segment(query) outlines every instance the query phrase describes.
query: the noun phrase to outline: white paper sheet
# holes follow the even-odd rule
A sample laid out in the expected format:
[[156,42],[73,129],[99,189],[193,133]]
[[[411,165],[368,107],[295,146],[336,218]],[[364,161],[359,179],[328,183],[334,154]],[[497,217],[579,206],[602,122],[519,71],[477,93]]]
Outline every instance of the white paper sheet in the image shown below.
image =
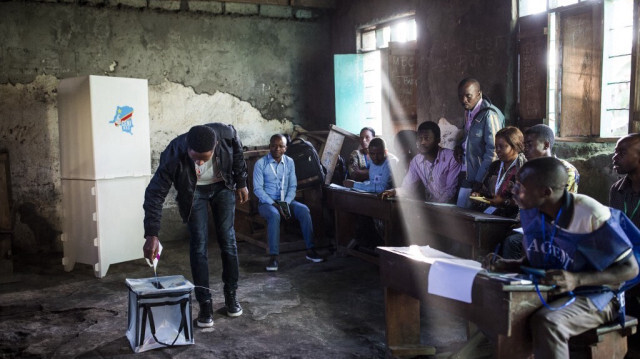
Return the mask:
[[479,266],[472,266],[450,260],[437,260],[431,265],[428,276],[428,293],[469,303],[472,303],[472,288],[474,279],[478,272],[484,270]]

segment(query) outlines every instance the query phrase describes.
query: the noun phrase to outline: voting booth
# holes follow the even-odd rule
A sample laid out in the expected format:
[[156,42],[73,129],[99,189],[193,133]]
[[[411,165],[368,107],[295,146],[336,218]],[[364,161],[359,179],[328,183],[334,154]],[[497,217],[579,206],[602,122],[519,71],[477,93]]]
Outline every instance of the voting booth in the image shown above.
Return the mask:
[[132,348],[136,353],[163,347],[194,344],[191,304],[191,293],[194,286],[181,275],[139,279],[126,279],[126,284],[129,289],[128,318],[128,328],[126,334]]
[[58,88],[58,110],[62,196],[63,263],[65,271],[71,271],[76,263],[92,265],[97,277],[105,277],[110,264],[143,258],[144,237],[142,222],[144,217],[143,205],[145,189],[150,179],[151,165],[148,99],[148,83],[146,79],[139,79],[96,76],[85,76],[61,80]]

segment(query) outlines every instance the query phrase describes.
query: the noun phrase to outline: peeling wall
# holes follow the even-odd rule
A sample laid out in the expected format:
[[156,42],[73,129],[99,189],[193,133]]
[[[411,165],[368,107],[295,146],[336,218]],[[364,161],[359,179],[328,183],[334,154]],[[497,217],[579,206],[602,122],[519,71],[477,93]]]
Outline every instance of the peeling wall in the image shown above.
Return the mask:
[[[271,134],[277,132],[291,132],[295,123],[311,130],[324,129],[333,121],[333,89],[328,16],[308,16],[304,19],[214,14],[191,11],[165,11],[141,8],[91,6],[77,3],[23,2],[0,2],[0,31],[3,35],[0,47],[0,147],[10,150],[12,195],[18,211],[15,247],[27,251],[61,250],[57,238],[61,225],[61,202],[59,148],[56,89],[61,78],[89,75],[100,75],[149,79],[149,88],[152,170],[156,169],[160,153],[169,141],[195,124],[210,122],[232,123],[238,131],[245,146],[266,145]],[[169,215],[176,216],[170,199],[167,204]]]

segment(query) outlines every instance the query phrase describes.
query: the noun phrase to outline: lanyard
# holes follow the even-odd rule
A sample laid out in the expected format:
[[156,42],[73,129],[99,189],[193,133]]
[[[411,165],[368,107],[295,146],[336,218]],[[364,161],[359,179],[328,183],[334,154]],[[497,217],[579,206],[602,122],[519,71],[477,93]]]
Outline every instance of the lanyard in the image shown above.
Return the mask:
[[628,216],[629,219],[632,219],[635,215],[637,211],[640,206],[640,198],[638,201],[633,211],[630,216],[628,214],[626,198],[625,198],[623,202],[624,204],[624,214]]
[[504,162],[501,161],[500,168],[498,174],[498,179],[496,182],[495,188],[494,195],[498,195],[498,191],[505,179],[510,169],[516,164],[517,158],[513,160],[511,164],[508,168],[504,173],[504,177],[503,175],[501,179],[502,172],[504,168]]
[[427,171],[429,168],[429,163],[430,163],[425,157],[424,162],[426,162],[425,167],[425,173],[426,177],[425,178],[428,184],[429,183],[433,181],[433,177],[432,175],[436,165],[439,161],[440,150],[438,153],[431,166],[429,171]]
[[551,236],[548,241],[545,238],[546,234],[545,229],[545,221],[544,214],[541,213],[543,245],[543,247],[545,243],[550,243],[546,255],[545,253],[544,262],[545,269],[546,269],[549,253],[550,255],[550,247],[553,243],[553,239],[555,236],[558,226],[558,222],[562,212],[562,208],[561,207],[554,221],[554,227],[552,231]]
[[[281,201],[285,201],[285,190],[284,190],[286,170],[286,161],[283,156],[282,160],[283,166],[282,184],[280,186]],[[276,169],[274,168],[272,163],[269,163],[270,166],[276,178],[276,182],[278,179]],[[277,163],[276,166],[278,165]]]

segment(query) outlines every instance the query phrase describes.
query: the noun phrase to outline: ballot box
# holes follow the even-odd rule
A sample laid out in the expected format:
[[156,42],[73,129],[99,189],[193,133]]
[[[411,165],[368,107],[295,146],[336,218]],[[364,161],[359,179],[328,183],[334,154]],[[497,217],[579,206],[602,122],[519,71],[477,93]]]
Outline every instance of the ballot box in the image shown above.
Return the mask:
[[128,318],[128,328],[126,334],[132,348],[136,353],[158,348],[194,344],[191,304],[191,293],[194,287],[190,282],[180,275],[139,279],[126,279],[126,284],[129,289]]

